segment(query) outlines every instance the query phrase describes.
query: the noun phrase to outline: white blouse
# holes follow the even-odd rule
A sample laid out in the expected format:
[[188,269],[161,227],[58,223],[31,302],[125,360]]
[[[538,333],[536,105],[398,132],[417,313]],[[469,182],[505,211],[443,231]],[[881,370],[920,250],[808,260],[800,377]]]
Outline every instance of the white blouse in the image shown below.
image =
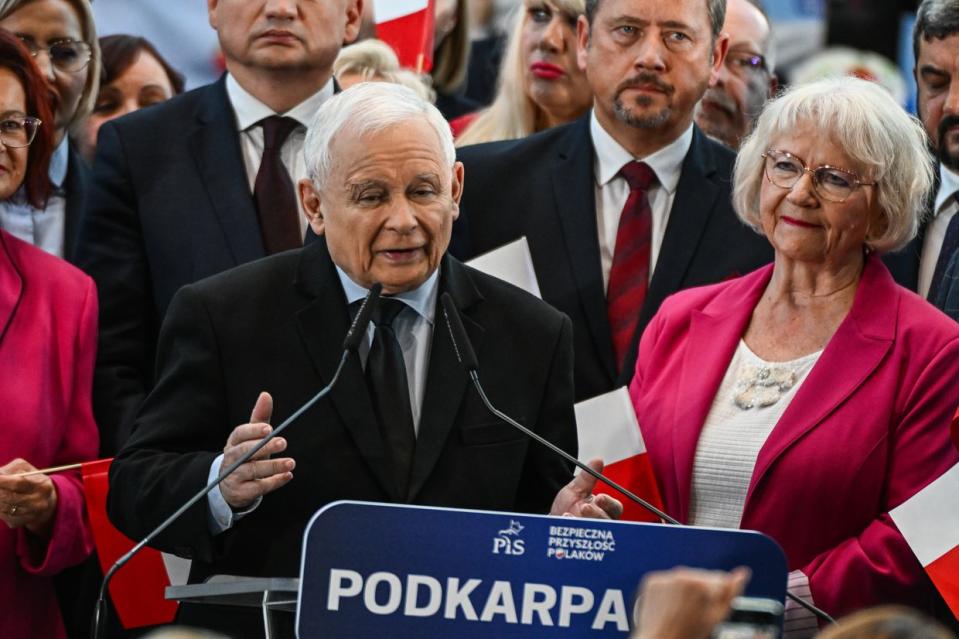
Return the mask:
[[816,352],[788,362],[768,362],[757,357],[741,339],[708,413],[698,443],[692,472],[690,525],[732,528],[739,528],[747,492],[759,452],[822,352]]

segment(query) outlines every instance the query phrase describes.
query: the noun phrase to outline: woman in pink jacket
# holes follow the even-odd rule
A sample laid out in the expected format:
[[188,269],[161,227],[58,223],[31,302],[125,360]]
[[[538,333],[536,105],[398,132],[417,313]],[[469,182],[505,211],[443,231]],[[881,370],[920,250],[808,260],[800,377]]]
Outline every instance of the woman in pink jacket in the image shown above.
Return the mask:
[[[740,150],[735,169],[734,202],[741,219],[767,237],[775,249],[774,263],[742,278],[683,292],[669,298],[643,334],[631,395],[668,512],[687,524],[760,530],[780,542],[789,560],[791,590],[835,616],[877,603],[896,602],[929,608],[936,593],[888,513],[956,463],[959,455],[949,441],[949,424],[959,401],[959,326],[924,300],[896,284],[877,255],[905,246],[915,235],[933,173],[923,129],[879,86],[852,77],[798,86],[766,106],[753,133]],[[787,630],[811,635],[817,620],[787,606]]]
[[[98,450],[98,436],[91,409],[91,389],[96,339],[97,300],[93,281],[74,267],[0,230],[0,470],[0,637],[40,637],[57,639],[65,635],[51,577],[61,570],[82,561],[93,550],[78,471],[17,476],[32,470],[93,459]],[[45,83],[26,49],[10,33],[0,30],[0,199],[20,198],[40,209],[50,191],[48,167],[53,144],[52,115]]]

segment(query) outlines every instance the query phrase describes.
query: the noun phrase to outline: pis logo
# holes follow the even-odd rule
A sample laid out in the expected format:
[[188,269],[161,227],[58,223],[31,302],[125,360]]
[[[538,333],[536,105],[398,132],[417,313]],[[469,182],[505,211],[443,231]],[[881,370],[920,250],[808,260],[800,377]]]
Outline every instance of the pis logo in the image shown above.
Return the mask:
[[525,541],[519,538],[520,534],[524,527],[520,522],[514,520],[510,520],[509,526],[498,532],[493,541],[493,554],[503,554],[515,556],[523,555],[525,551]]

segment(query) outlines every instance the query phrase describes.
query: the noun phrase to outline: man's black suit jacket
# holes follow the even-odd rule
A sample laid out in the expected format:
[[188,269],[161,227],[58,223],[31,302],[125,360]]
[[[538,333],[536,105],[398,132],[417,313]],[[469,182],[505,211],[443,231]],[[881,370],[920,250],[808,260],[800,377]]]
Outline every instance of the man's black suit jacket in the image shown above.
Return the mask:
[[[213,459],[221,452],[233,427],[246,422],[260,390],[273,393],[275,426],[329,382],[339,360],[349,318],[345,296],[322,239],[304,248],[273,256],[183,288],[173,299],[159,338],[157,383],[138,413],[132,436],[111,467],[108,515],[130,538],[140,539],[204,485]],[[345,499],[546,513],[556,492],[573,477],[567,463],[488,413],[459,364],[441,311],[437,312],[409,495],[399,495],[390,481],[389,458],[373,412],[358,357],[352,355],[336,388],[286,431],[287,453],[297,464],[292,482],[264,498],[259,507],[221,535],[210,535],[205,500],[156,539],[159,548],[193,556],[192,582],[214,573],[287,577],[298,574],[301,537],[309,517],[327,502]],[[480,363],[480,373],[489,397],[500,409],[573,454],[577,447],[573,412],[572,329],[569,319],[528,294],[446,257],[441,265],[440,292],[449,291],[459,309]]]
[[93,405],[101,433],[101,452],[113,455],[127,438],[132,417],[152,385],[157,332],[171,298],[181,286],[259,258],[265,254],[241,151],[235,116],[222,80],[102,125],[100,130],[91,191],[79,233],[76,262],[96,280],[100,301],[100,336]]
[[84,213],[91,180],[90,168],[76,150],[76,145],[71,145],[69,149],[67,171],[63,186],[65,196],[64,259],[76,265],[76,252],[79,223]]
[[465,184],[460,218],[454,225],[453,255],[466,260],[523,236],[527,238],[543,299],[572,318],[574,330],[576,399],[581,400],[602,393],[631,380],[640,333],[667,296],[684,288],[712,283],[748,272],[772,260],[772,250],[767,240],[743,224],[733,212],[730,197],[730,181],[735,154],[695,129],[691,146],[686,157],[659,256],[643,306],[638,309],[638,326],[621,376],[616,371],[601,268],[595,206],[594,155],[587,116],[567,126],[552,129],[523,140],[485,144],[457,150],[465,166]]

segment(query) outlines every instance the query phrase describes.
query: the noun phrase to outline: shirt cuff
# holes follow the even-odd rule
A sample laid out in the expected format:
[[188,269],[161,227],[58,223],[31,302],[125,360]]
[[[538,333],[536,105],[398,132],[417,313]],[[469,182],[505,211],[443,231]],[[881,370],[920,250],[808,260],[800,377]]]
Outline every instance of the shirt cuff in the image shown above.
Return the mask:
[[[802,639],[814,636],[819,630],[818,620],[816,615],[788,597],[785,602],[784,623],[784,638],[793,639]],[[815,605],[812,596],[808,577],[801,570],[794,570],[788,574],[787,590],[791,593],[811,605]]]
[[[237,520],[248,514],[257,508],[262,500],[262,497],[257,498],[251,505],[240,511],[235,511],[225,500],[220,489],[220,485],[218,484],[207,494],[208,510],[208,524],[211,534],[217,535],[231,528]],[[208,476],[208,484],[213,482],[219,477],[223,459],[223,453],[216,457],[211,466]]]

